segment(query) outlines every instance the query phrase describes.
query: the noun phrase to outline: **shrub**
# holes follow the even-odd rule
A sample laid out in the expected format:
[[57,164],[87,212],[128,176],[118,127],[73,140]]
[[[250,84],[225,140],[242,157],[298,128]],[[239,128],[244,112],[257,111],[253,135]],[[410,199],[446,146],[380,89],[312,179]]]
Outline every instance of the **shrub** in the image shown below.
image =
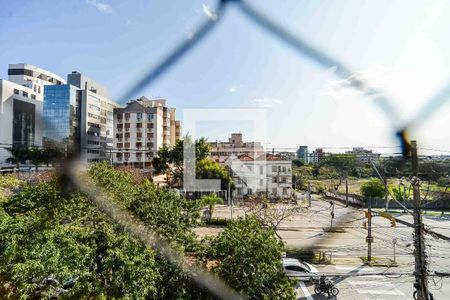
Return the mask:
[[385,187],[381,180],[375,178],[371,178],[371,179],[366,181],[361,185],[360,190],[363,197],[367,199],[372,198],[372,199],[377,198],[382,198],[384,195],[385,191]]
[[293,299],[295,296],[293,288],[293,283],[287,277],[282,267],[281,254],[283,247],[283,243],[277,239],[273,230],[266,228],[262,228],[258,220],[254,218],[240,218],[229,223],[225,230],[219,234],[220,235],[210,241],[210,246],[207,251],[206,255],[208,259],[217,260],[219,263],[211,269],[230,286],[240,292],[246,295],[251,299]]

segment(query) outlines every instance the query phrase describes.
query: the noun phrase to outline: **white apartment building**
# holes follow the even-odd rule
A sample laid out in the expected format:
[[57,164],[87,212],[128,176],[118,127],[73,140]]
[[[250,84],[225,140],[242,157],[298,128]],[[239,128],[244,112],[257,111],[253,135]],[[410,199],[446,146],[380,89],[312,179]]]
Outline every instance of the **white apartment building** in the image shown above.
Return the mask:
[[79,139],[79,148],[80,158],[89,163],[107,160],[112,160],[114,130],[113,129],[113,113],[114,109],[120,106],[109,98],[106,88],[90,78],[75,71],[67,76],[68,84],[78,88],[78,101],[79,117],[78,125],[80,134]]
[[124,108],[118,108],[114,109],[114,149],[113,162],[117,164],[123,164],[141,168],[151,166],[151,161],[161,147],[165,146],[170,147],[174,145],[177,140],[181,138],[181,123],[175,119],[176,108],[168,108],[166,104],[167,100],[163,99],[155,99],[151,100],[144,97],[128,102]]
[[287,161],[276,155],[268,154],[264,154],[259,156],[255,159],[245,154],[237,156],[232,156],[227,159],[226,164],[230,166],[235,184],[235,189],[232,196],[236,199],[241,199],[247,196],[255,194],[266,194],[272,198],[278,197],[287,198],[293,196],[292,179],[292,161]]
[[42,146],[43,122],[43,97],[45,85],[52,85],[65,83],[64,79],[50,72],[29,64],[10,64],[8,68],[8,80],[0,79],[0,163],[3,163],[11,154],[5,149],[15,145],[34,146]]
[[59,85],[67,83],[63,78],[55,74],[30,64],[19,63],[17,64],[9,64],[8,69],[8,80],[29,88],[32,90],[38,100],[43,100],[44,88],[45,85]]
[[351,150],[344,153],[353,155],[362,163],[367,164],[371,162],[369,161],[378,161],[380,158],[381,154],[377,153],[374,153],[373,150],[365,149],[361,147],[356,147]]
[[264,153],[264,149],[260,142],[243,142],[242,133],[232,133],[230,138],[229,138],[228,142],[218,142],[220,141],[213,142],[209,142],[211,149],[210,157],[214,160],[220,163],[224,163],[229,157],[234,156],[247,155],[251,157],[258,157]]

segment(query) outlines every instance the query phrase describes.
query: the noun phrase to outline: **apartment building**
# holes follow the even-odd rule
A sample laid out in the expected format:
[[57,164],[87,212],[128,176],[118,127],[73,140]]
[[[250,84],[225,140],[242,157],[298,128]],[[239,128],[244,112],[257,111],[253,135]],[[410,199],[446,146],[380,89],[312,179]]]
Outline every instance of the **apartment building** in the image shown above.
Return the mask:
[[375,154],[373,150],[365,149],[361,147],[356,147],[351,150],[344,153],[354,155],[359,161],[360,162],[366,164],[370,163],[370,161],[378,161],[380,158],[381,154],[377,153],[376,152]]
[[235,189],[233,193],[233,198],[237,199],[241,199],[248,196],[256,194],[262,194],[267,195],[272,198],[280,197],[285,198],[291,197],[294,192],[292,186],[292,161],[284,160],[279,155],[267,154],[263,154],[255,158],[245,154],[237,156],[231,156],[226,160],[226,164],[230,166],[232,171],[232,175],[235,183]]
[[299,147],[296,153],[298,159],[304,162],[304,163],[308,163],[309,161],[309,157],[308,146],[299,146]]
[[44,146],[59,148],[65,152],[67,156],[74,155],[78,155],[83,160],[89,163],[111,160],[113,143],[113,110],[120,106],[109,98],[106,88],[88,77],[76,71],[74,71],[67,76],[67,84],[56,86],[46,86],[44,96]]
[[65,83],[64,79],[52,73],[45,70],[29,64],[10,64],[8,68],[8,80],[0,79],[0,163],[3,163],[11,154],[5,149],[13,145],[34,146],[42,146],[43,122],[43,102],[44,86],[56,85]]
[[322,162],[325,157],[326,157],[327,153],[324,152],[322,148],[317,148],[309,154],[309,162],[312,163],[318,163]]
[[181,138],[181,125],[180,121],[176,120],[176,112],[175,108],[168,108],[166,99],[149,99],[145,97],[128,102],[125,107],[114,109],[114,152],[113,159],[114,163],[129,165],[140,168],[150,167],[152,158],[156,155],[158,150],[164,146],[170,147],[174,145],[177,140]]
[[232,133],[230,139],[229,137],[228,142],[218,142],[220,141],[213,142],[209,142],[211,149],[210,157],[214,160],[220,163],[224,163],[229,157],[234,156],[246,155],[252,157],[256,157],[261,155],[264,153],[264,149],[260,142],[244,142],[242,137],[242,133]]

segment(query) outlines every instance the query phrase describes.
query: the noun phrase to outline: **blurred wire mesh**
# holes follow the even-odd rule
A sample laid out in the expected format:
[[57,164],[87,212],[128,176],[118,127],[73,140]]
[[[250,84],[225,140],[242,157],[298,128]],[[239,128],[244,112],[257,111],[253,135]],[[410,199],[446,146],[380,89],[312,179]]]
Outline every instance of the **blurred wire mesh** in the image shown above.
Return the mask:
[[[263,31],[272,36],[280,42],[294,49],[299,55],[307,57],[311,63],[325,69],[333,68],[337,77],[347,81],[348,85],[358,90],[364,95],[374,100],[375,104],[380,107],[392,124],[392,134],[397,138],[406,162],[410,152],[410,147],[407,134],[410,129],[434,113],[441,105],[447,101],[450,94],[450,84],[446,86],[428,101],[426,105],[414,119],[404,127],[397,128],[395,124],[399,114],[394,108],[392,100],[388,99],[381,90],[373,88],[366,82],[361,79],[346,65],[330,55],[314,46],[307,40],[281,26],[245,0],[220,0],[213,9],[206,8],[207,19],[201,23],[188,39],[184,39],[152,68],[148,70],[142,78],[138,78],[132,86],[128,88],[119,100],[123,104],[144,88],[154,83],[160,76],[173,67],[190,51],[194,51],[194,49],[208,34],[212,34],[213,30],[219,22],[225,22],[227,8],[232,5],[238,8],[244,16],[256,24]],[[207,290],[215,297],[225,299],[235,299],[243,297],[228,287],[217,277],[200,268],[186,265],[183,257],[170,247],[168,243],[151,232],[141,223],[135,220],[128,212],[121,210],[99,189],[84,181],[80,175],[86,167],[77,161],[65,164],[63,171],[80,190],[84,191],[97,206],[126,230],[141,240],[146,246],[154,248],[161,255],[187,273],[200,288]],[[308,247],[314,250],[318,244],[327,244],[328,235],[311,238]],[[341,215],[335,222],[335,226],[339,226],[349,222],[351,216]]]

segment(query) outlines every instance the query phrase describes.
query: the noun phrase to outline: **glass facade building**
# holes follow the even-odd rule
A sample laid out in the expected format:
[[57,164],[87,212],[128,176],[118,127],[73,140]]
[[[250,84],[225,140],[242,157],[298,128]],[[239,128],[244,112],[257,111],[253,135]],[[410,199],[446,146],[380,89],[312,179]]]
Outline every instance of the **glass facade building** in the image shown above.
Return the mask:
[[75,154],[79,152],[80,136],[80,131],[79,127],[80,119],[79,90],[75,87],[66,83],[65,85],[48,85],[44,87],[44,105],[43,110],[44,122],[43,145],[48,148],[56,148],[64,151],[68,154]]
[[35,139],[35,106],[34,104],[14,99],[13,104],[13,145],[23,145],[27,147],[34,145]]

